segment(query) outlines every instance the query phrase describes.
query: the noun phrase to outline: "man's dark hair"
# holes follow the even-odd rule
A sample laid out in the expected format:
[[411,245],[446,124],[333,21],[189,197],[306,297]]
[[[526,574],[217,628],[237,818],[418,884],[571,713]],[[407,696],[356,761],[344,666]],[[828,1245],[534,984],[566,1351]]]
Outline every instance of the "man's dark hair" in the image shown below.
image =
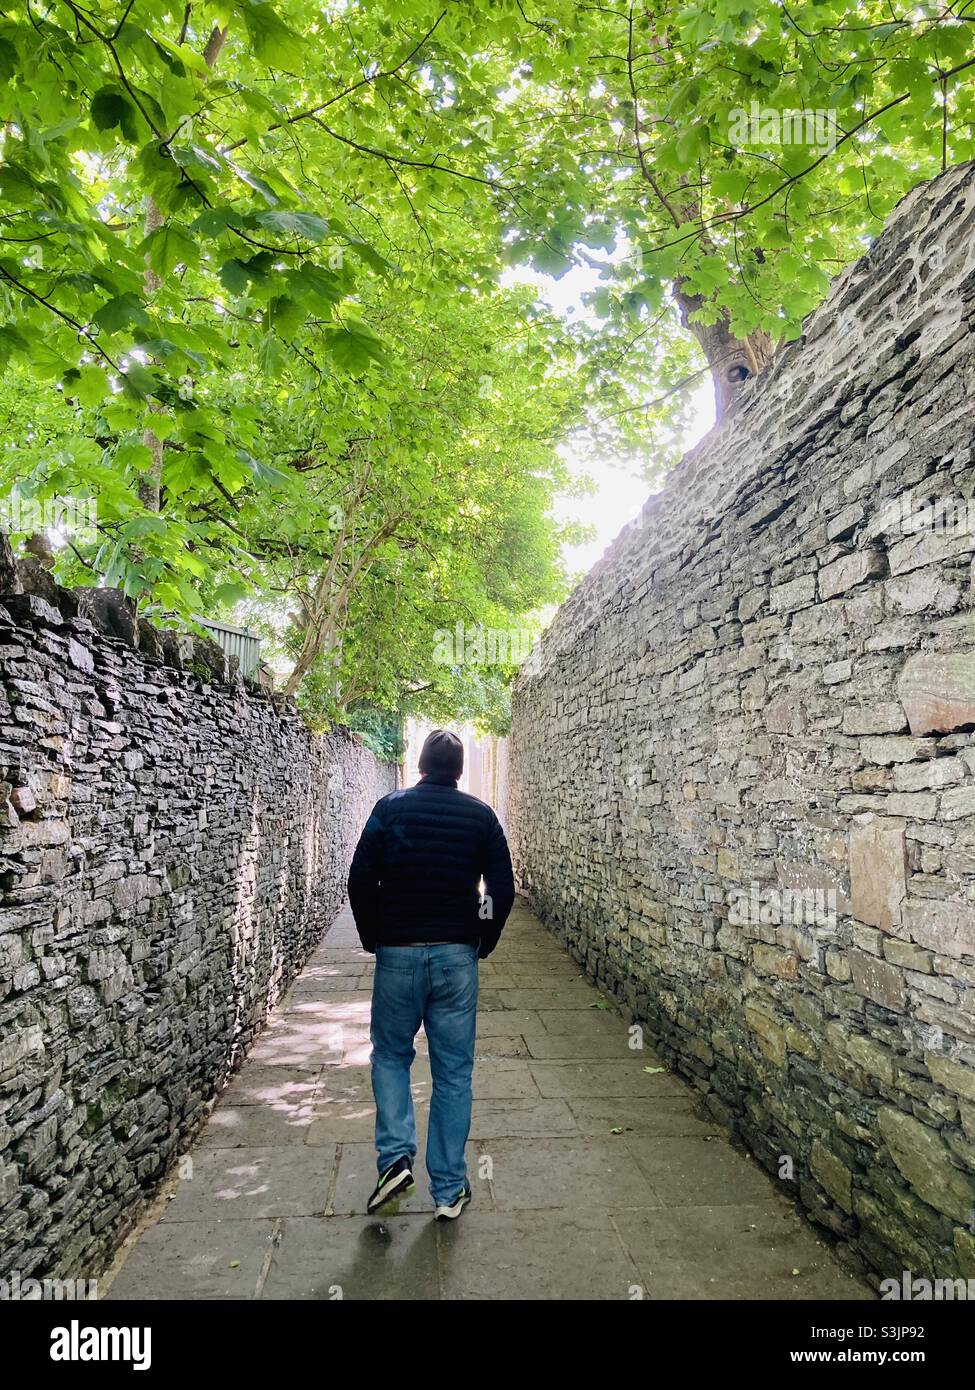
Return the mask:
[[432,731],[427,737],[421,751],[418,764],[421,774],[448,777],[457,780],[462,774],[464,762],[464,750],[462,741],[454,733],[440,729]]

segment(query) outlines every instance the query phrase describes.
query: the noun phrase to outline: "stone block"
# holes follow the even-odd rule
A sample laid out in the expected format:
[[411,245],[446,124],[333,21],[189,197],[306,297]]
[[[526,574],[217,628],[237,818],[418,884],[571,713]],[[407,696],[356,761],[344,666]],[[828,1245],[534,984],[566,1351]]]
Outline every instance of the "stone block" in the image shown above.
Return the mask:
[[860,994],[885,1008],[895,1012],[904,1012],[907,998],[903,972],[889,963],[855,948],[847,953],[851,970],[853,986]]
[[975,651],[951,654],[920,653],[907,659],[898,682],[898,693],[913,735],[925,735],[934,732],[946,733],[958,729],[975,727]]
[[852,1171],[817,1137],[813,1142],[810,1152],[810,1169],[821,1185],[843,1211],[852,1213]]
[[881,704],[850,706],[844,711],[843,724],[843,732],[853,735],[896,734],[907,728],[907,720],[902,708],[897,702],[885,702]]
[[925,741],[905,736],[889,736],[887,737],[864,737],[858,746],[863,757],[867,762],[888,766],[899,763],[911,762],[920,757],[926,757],[931,750]]
[[975,1069],[963,1066],[940,1053],[925,1052],[925,1062],[934,1081],[952,1093],[970,1102],[975,1105]]
[[919,945],[946,956],[958,959],[966,956],[975,957],[975,904],[952,901],[908,899],[903,906],[901,927],[904,934]]
[[883,956],[893,964],[918,973],[931,973],[933,956],[930,951],[917,946],[912,942],[888,936],[883,942]]
[[850,1034],[847,1045],[848,1056],[868,1075],[888,1085],[893,1085],[895,1080],[894,1054],[865,1034]]
[[950,1151],[938,1131],[899,1110],[884,1106],[878,1113],[879,1130],[897,1168],[923,1201],[936,1210],[955,1220],[968,1222],[975,1210],[975,1181],[960,1171],[952,1161]]
[[941,818],[946,821],[954,821],[975,815],[975,786],[953,787],[943,791],[940,800],[940,808]]
[[816,599],[816,576],[809,574],[772,588],[770,595],[770,606],[773,613],[788,613],[810,606]]
[[850,834],[850,896],[853,915],[866,924],[891,932],[900,922],[902,907],[907,891],[906,847],[904,830],[875,821],[852,826]]
[[760,944],[753,946],[752,957],[753,966],[759,974],[771,975],[781,979],[793,980],[798,976],[799,962],[794,954],[776,947]]
[[0,529],[0,596],[4,597],[20,593],[22,588],[16,561],[7,535]]
[[745,1004],[745,1016],[748,1026],[756,1036],[759,1049],[768,1060],[780,1067],[785,1067],[787,1056],[787,1045],[785,1031],[779,1022],[767,1012],[751,1002]]
[[966,773],[965,765],[959,757],[936,757],[921,763],[902,764],[893,768],[894,787],[899,792],[916,792],[930,789],[934,790],[953,786],[964,780]]
[[870,549],[855,552],[839,559],[821,569],[818,577],[820,597],[824,600],[832,598],[870,579],[885,575],[887,571],[886,557],[882,551]]
[[87,620],[102,634],[122,641],[134,648],[138,646],[138,618],[134,602],[120,590],[113,588],[80,588],[72,591],[76,597],[78,616]]

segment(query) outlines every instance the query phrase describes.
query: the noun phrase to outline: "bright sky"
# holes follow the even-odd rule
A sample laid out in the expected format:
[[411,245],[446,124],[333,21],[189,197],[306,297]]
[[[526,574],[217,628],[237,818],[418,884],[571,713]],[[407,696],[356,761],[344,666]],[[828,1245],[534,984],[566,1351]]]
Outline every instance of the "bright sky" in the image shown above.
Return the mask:
[[[597,483],[597,491],[579,498],[562,498],[554,510],[558,521],[575,521],[594,526],[597,533],[592,541],[565,547],[564,556],[569,573],[588,571],[623,527],[637,514],[648,496],[647,483],[631,474],[611,458],[582,457],[567,448],[563,453],[575,475],[589,474]],[[567,317],[585,317],[589,312],[582,303],[582,295],[597,288],[601,281],[593,268],[577,266],[557,280],[522,267],[509,272],[510,279],[532,284],[536,289],[540,300]],[[693,392],[694,414],[692,427],[683,440],[683,450],[690,449],[714,424],[713,389],[709,377],[705,376]]]

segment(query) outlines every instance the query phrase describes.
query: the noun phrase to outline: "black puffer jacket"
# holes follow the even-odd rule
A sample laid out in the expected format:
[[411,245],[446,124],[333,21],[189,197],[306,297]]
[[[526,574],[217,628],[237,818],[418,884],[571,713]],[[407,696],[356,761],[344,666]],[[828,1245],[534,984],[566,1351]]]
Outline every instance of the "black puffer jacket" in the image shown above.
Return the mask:
[[[372,953],[378,944],[432,941],[477,942],[482,959],[495,948],[515,897],[510,855],[504,833],[494,811],[483,801],[460,791],[453,780],[427,775],[414,787],[393,792],[376,803],[363,830],[351,866],[348,889],[352,909],[363,948]],[[481,876],[486,881],[483,905],[477,890]]]

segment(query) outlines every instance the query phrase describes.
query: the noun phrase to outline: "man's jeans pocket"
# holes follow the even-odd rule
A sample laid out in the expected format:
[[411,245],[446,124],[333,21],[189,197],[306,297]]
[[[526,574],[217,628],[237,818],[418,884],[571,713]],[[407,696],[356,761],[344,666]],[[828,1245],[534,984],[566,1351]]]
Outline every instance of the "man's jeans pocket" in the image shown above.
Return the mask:
[[413,974],[415,961],[413,949],[382,946],[378,946],[376,956],[376,969],[399,974]]

